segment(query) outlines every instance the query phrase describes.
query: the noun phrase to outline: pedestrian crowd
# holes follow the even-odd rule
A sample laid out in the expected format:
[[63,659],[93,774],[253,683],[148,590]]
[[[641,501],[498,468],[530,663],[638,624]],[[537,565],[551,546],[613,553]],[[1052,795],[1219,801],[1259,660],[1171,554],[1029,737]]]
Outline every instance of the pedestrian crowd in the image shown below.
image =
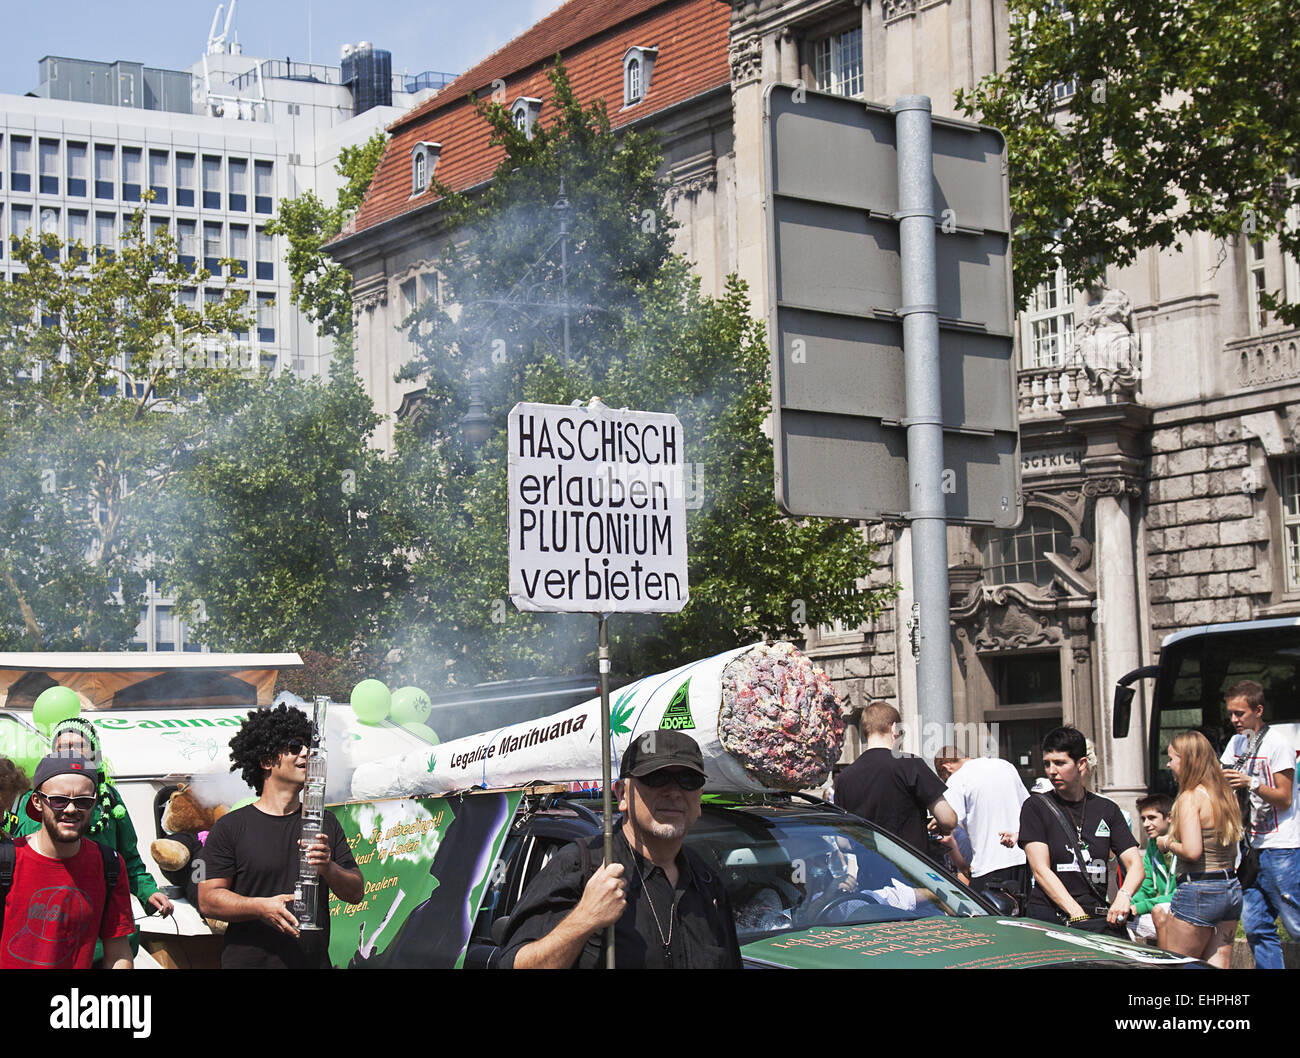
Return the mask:
[[[1096,756],[1082,732],[1066,726],[1050,731],[1041,742],[1043,774],[1031,793],[1010,761],[943,748],[932,763],[901,751],[901,715],[881,702],[862,711],[863,753],[834,780],[834,802],[931,855],[946,857],[964,882],[1002,907],[1057,926],[1140,940],[1226,969],[1240,922],[1258,968],[1283,967],[1277,922],[1300,940],[1300,816],[1292,797],[1296,753],[1287,735],[1268,726],[1262,685],[1244,679],[1225,692],[1227,717],[1236,731],[1220,757],[1201,731],[1176,733],[1166,749],[1178,796],[1155,793],[1137,800],[1143,851],[1121,806],[1088,788],[1096,776]],[[624,755],[615,789],[622,815],[611,863],[601,865],[598,843],[554,856],[526,891],[502,944],[502,965],[522,967],[603,966],[607,931],[614,929],[619,965],[739,967],[740,957],[731,906],[716,876],[683,843],[698,818],[705,773],[699,746],[685,733],[662,731],[633,743]],[[94,726],[76,717],[55,726],[51,752],[29,778],[7,758],[0,762],[0,968],[130,968],[136,947],[131,894],[148,914],[171,915],[174,906],[142,863],[133,826],[108,773]],[[291,908],[301,866],[301,796],[306,783],[312,723],[298,710],[283,706],[251,711],[231,743],[231,760],[258,798],[217,820],[196,863],[198,911],[227,923],[221,966],[233,968],[316,968],[328,966],[329,915],[320,930],[302,931]],[[365,884],[339,822],[328,811],[305,852],[323,887],[348,905],[362,902]]]

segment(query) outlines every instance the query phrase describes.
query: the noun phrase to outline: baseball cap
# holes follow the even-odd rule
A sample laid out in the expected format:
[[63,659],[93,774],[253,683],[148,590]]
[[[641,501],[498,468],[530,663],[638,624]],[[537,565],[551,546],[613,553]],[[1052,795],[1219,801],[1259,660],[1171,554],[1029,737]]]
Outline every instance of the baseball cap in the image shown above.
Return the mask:
[[620,763],[619,778],[633,777],[638,778],[665,768],[680,767],[705,775],[701,750],[695,740],[681,731],[671,730],[654,730],[637,736],[628,747]]
[[[44,783],[53,778],[65,774],[81,775],[95,782],[96,766],[91,762],[79,757],[71,757],[59,754],[52,754],[43,758],[37,766],[32,783],[33,790],[38,792]],[[29,797],[26,806],[27,816],[37,822],[42,822],[42,816]]]

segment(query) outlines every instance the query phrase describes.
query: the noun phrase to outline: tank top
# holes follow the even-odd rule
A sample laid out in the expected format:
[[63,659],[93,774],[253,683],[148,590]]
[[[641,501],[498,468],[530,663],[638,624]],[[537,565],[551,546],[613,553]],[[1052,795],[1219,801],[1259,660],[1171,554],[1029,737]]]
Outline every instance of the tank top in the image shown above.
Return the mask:
[[1188,861],[1181,856],[1177,857],[1176,875],[1180,876],[1186,873],[1201,873],[1226,869],[1231,870],[1235,866],[1236,856],[1236,848],[1235,844],[1219,845],[1214,828],[1201,828],[1203,851],[1199,859]]

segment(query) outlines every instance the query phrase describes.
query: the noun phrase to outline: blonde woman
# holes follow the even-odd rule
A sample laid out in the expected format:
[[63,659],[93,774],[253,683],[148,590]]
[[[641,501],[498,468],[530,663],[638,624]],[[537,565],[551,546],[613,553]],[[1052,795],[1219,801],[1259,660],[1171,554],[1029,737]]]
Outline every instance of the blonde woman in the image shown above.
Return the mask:
[[1242,889],[1234,874],[1237,846],[1242,834],[1241,811],[1209,741],[1200,732],[1185,732],[1175,737],[1168,748],[1169,766],[1179,785],[1179,794],[1173,807],[1169,832],[1156,838],[1158,849],[1176,854],[1176,887],[1161,944],[1170,951],[1204,959],[1219,968],[1228,968],[1238,919],[1242,908]]

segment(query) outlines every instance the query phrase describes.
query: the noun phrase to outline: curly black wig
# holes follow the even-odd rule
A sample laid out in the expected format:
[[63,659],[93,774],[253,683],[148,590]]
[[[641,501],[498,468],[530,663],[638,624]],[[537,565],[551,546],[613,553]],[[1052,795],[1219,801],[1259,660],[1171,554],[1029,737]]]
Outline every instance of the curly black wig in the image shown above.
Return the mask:
[[230,771],[240,771],[245,782],[261,794],[264,781],[263,761],[271,760],[293,740],[298,739],[309,743],[312,735],[312,721],[301,711],[283,703],[274,709],[266,708],[251,711],[229,743],[232,762]]

